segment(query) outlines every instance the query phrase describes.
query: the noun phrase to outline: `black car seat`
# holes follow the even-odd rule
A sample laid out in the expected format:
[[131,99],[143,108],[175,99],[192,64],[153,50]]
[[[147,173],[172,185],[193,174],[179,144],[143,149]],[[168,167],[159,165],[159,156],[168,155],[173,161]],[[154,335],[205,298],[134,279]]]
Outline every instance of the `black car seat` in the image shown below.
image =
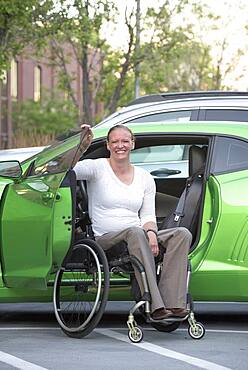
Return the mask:
[[171,213],[164,221],[160,229],[174,228],[180,226],[186,227],[192,234],[194,242],[196,235],[200,208],[203,189],[203,177],[205,166],[207,150],[207,147],[200,147],[195,145],[191,145],[189,149],[189,176],[186,182],[186,185],[180,197],[176,207]]

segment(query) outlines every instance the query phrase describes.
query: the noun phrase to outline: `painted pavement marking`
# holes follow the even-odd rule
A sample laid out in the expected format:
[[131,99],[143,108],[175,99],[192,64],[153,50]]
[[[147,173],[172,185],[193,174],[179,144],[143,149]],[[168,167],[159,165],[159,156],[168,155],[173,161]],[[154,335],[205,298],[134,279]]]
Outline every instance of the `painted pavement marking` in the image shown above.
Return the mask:
[[167,357],[188,363],[188,364],[193,365],[202,369],[211,370],[231,370],[231,369],[214,363],[191,356],[187,355],[174,351],[165,348],[145,341],[140,343],[133,343],[124,335],[108,329],[95,329],[95,331],[101,334],[114,339],[128,343],[142,349]]
[[[30,327],[26,326],[20,327],[22,326],[14,327],[10,326],[10,327],[5,326],[7,327],[2,326],[1,328],[0,326],[0,331],[5,331],[5,330],[9,331],[22,330],[57,330],[57,331],[61,330],[60,327],[48,327],[34,326]],[[241,334],[248,334],[248,330],[239,330],[223,329],[217,330],[219,329],[206,329],[206,333],[220,333],[220,334],[224,333]],[[109,330],[121,330],[126,329],[128,328],[122,327],[112,327],[114,328],[109,328]],[[151,331],[155,332],[157,331],[153,328],[147,327],[148,328],[143,328],[145,332],[146,331]],[[187,332],[187,329],[180,328],[175,331],[179,332]],[[97,328],[93,330],[95,331],[99,330],[103,330],[103,328],[97,329]]]
[[49,370],[45,368],[26,361],[14,356],[4,352],[0,351],[0,361],[7,364],[12,366],[18,369],[25,370]]

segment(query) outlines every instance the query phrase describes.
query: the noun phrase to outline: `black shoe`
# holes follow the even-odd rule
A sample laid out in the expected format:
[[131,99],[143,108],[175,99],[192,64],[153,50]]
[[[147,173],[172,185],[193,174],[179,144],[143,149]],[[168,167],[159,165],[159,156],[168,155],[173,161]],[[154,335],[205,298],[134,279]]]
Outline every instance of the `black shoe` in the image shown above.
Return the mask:
[[161,320],[166,319],[172,316],[172,312],[164,308],[160,308],[162,309],[158,309],[153,312],[151,316],[153,320]]
[[171,312],[173,317],[177,317],[181,318],[185,317],[189,314],[189,310],[184,308],[169,308],[168,310]]

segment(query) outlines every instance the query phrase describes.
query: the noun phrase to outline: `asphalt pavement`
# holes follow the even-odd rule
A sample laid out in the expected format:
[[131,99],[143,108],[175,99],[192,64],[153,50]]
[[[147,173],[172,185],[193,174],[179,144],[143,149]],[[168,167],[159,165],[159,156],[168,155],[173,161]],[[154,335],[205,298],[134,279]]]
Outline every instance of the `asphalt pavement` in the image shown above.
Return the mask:
[[187,370],[200,369],[223,370],[242,370],[247,369],[248,348],[248,304],[213,304],[199,303],[195,304],[196,319],[205,325],[206,331],[205,337],[197,341],[188,336],[187,323],[183,323],[177,330],[171,333],[163,333],[158,331],[146,324],[141,316],[136,316],[137,321],[144,331],[144,341],[135,345],[128,340],[126,323],[128,310],[133,303],[127,302],[113,302],[108,304],[107,309],[98,327],[84,339],[73,339],[66,336],[57,325],[51,304],[0,304],[0,370],[21,369],[30,370],[75,370],[79,369],[96,370],[106,369],[111,370],[142,370],[160,369]]

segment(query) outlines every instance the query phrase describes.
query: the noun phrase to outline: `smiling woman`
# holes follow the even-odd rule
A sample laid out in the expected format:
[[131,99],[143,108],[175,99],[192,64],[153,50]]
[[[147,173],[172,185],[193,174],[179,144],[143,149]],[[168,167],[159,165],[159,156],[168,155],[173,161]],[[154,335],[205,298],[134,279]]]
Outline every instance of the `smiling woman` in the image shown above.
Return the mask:
[[[151,305],[152,319],[157,320],[167,319],[169,316],[186,317],[188,312],[186,308],[187,272],[187,257],[192,237],[187,229],[178,227],[176,231],[171,229],[157,231],[155,211],[155,183],[151,175],[140,167],[133,166],[130,161],[130,153],[134,148],[134,136],[129,127],[121,125],[117,125],[109,129],[107,136],[107,149],[109,153],[109,158],[100,158],[93,160],[84,160],[76,165],[74,169],[78,180],[86,180],[89,197],[89,211],[92,222],[93,231],[97,241],[104,250],[112,249],[117,244],[124,242],[127,246],[130,255],[138,259],[144,267],[152,300]],[[159,255],[159,240],[162,251],[166,243],[166,251],[170,256],[170,264],[164,261],[164,269],[157,286],[154,257]],[[135,275],[141,291],[144,289],[140,272],[135,268]]]

